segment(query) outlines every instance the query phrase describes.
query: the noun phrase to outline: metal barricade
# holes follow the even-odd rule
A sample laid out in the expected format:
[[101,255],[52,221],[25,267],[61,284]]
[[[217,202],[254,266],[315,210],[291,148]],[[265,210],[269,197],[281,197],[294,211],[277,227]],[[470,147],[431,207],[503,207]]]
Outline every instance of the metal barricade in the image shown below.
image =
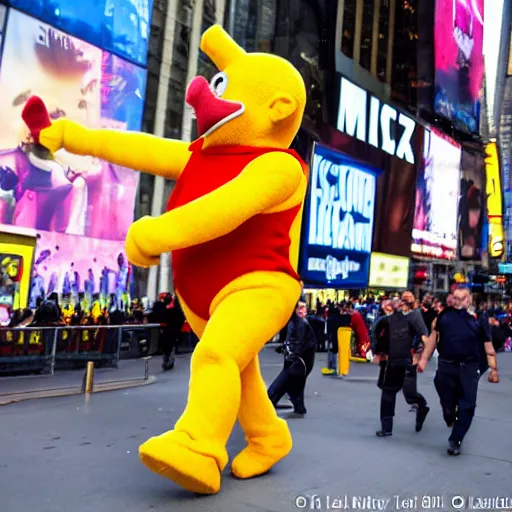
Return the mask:
[[86,363],[92,361],[99,366],[118,366],[120,359],[144,357],[155,354],[158,350],[159,324],[127,324],[117,325],[52,326],[46,327],[0,328],[0,373],[34,372],[38,373],[53,372],[57,369],[85,367]]

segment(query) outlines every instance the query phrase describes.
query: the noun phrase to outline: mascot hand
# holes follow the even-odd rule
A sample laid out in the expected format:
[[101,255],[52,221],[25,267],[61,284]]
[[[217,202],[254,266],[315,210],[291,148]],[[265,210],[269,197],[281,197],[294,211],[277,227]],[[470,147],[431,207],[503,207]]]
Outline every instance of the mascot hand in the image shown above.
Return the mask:
[[127,234],[125,245],[126,252],[129,262],[136,266],[147,268],[159,264],[160,259],[158,255],[151,254],[151,249],[148,245],[146,233],[152,228],[153,218],[148,216],[145,216],[133,223],[130,227]]
[[63,148],[64,144],[64,135],[66,124],[70,122],[65,119],[60,119],[50,124],[52,125],[40,131],[39,138],[39,143],[44,146],[53,153]]

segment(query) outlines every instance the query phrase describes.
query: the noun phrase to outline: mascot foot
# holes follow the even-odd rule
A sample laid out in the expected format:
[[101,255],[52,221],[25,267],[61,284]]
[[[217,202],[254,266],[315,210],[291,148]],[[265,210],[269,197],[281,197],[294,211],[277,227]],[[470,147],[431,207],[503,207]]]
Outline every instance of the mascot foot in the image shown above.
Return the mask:
[[194,493],[203,494],[215,494],[220,491],[221,483],[221,474],[216,461],[211,457],[198,453],[178,442],[172,431],[160,436],[151,438],[139,448],[139,456],[144,465],[152,471],[173,481],[185,489]]
[[292,438],[285,420],[280,420],[284,424],[284,428],[281,426],[279,433],[274,433],[264,437],[249,439],[247,447],[234,458],[232,465],[232,472],[235,477],[242,479],[247,479],[262,475],[266,473],[278,462],[284,458],[291,452],[292,446]]

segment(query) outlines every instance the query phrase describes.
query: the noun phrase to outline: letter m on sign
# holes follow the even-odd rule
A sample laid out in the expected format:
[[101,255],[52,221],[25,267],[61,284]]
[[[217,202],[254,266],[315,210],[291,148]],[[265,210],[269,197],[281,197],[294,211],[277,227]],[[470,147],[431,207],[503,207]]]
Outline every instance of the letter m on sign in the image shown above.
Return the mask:
[[337,129],[341,132],[343,132],[366,143],[366,128],[367,106],[367,92],[344,78],[342,78],[341,82]]

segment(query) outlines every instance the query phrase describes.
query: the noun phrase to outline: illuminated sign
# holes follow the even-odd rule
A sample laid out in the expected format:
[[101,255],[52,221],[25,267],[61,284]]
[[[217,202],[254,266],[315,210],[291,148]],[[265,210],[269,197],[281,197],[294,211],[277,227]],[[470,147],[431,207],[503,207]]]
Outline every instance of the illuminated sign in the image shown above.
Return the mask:
[[416,123],[413,119],[368,93],[368,92],[342,77],[340,91],[340,100],[338,113],[337,130],[347,134],[390,154],[406,161],[411,164],[415,164],[415,159],[412,144],[416,127]]
[[499,263],[498,266],[498,270],[500,274],[512,274],[512,264],[510,263]]
[[408,286],[410,260],[409,258],[373,252],[371,256],[369,282],[369,286],[373,288],[395,288],[406,289]]
[[509,52],[508,71],[507,75],[512,76],[512,35],[511,33],[511,38]]
[[311,183],[305,216],[306,222],[302,246],[302,279],[306,282],[327,285],[332,288],[363,288],[367,285],[373,234],[376,181],[376,171],[369,167],[359,164],[352,158],[316,144],[312,161]]
[[416,191],[416,203],[411,251],[415,254],[427,257],[452,260],[456,258],[457,249],[458,209],[460,190],[460,180],[461,148],[456,142],[439,132],[425,130],[423,163],[418,172]]
[[489,227],[489,254],[491,258],[499,258],[503,255],[504,247],[503,211],[499,164],[496,143],[489,143],[486,149],[487,157],[485,161],[486,167],[486,181],[487,203]]

